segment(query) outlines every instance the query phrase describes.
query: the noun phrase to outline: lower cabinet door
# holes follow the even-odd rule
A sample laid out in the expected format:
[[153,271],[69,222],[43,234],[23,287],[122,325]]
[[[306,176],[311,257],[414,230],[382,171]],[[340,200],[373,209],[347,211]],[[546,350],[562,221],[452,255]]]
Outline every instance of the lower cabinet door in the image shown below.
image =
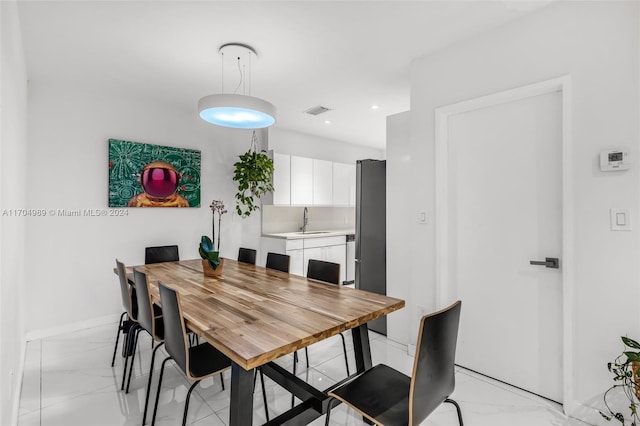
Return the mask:
[[337,245],[331,246],[326,247],[326,257],[324,260],[331,262],[340,264],[340,283],[344,282],[346,278],[345,262],[346,260],[346,244]]
[[301,276],[305,276],[306,270],[304,266],[303,259],[304,258],[302,249],[298,249],[294,250],[287,250],[286,254],[290,256],[290,273]]

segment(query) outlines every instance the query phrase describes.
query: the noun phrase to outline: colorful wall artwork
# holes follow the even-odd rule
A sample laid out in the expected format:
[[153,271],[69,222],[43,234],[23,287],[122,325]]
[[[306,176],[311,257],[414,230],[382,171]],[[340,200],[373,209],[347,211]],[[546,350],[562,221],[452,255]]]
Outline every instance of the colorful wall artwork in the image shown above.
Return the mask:
[[197,150],[163,146],[113,139],[109,139],[109,207],[200,207],[200,189],[201,151]]

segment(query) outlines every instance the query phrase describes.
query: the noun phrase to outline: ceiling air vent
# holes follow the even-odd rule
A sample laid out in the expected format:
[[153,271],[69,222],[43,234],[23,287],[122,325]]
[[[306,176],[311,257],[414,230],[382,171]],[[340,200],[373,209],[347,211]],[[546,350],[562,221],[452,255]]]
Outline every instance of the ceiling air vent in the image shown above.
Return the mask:
[[304,112],[311,115],[319,115],[326,112],[330,110],[330,109],[320,105],[309,108]]

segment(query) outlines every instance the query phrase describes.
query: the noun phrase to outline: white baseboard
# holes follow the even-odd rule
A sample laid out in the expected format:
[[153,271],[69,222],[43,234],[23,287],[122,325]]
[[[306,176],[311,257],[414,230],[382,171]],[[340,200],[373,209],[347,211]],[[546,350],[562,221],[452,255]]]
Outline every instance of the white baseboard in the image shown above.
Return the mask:
[[76,322],[59,326],[43,329],[31,331],[26,333],[25,340],[30,341],[55,336],[62,334],[81,330],[98,326],[114,323],[118,321],[120,316],[119,314],[115,314]]

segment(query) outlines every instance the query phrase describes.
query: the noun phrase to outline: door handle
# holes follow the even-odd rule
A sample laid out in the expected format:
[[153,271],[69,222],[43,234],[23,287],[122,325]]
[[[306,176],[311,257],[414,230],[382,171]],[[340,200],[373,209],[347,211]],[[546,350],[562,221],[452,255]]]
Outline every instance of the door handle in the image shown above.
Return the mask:
[[544,266],[548,268],[553,268],[558,269],[559,267],[559,259],[557,258],[545,258],[545,261],[537,261],[531,260],[530,263],[532,265],[537,265]]

